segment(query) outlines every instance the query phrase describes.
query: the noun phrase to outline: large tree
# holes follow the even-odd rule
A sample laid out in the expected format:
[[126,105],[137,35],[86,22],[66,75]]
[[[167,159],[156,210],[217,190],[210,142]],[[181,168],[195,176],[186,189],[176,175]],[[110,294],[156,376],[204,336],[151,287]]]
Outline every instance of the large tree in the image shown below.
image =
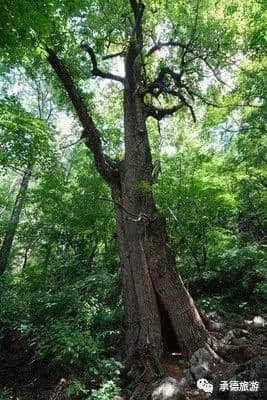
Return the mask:
[[[238,57],[232,58],[238,50],[236,39],[236,22],[239,17],[240,1],[224,2],[197,0],[192,2],[160,1],[148,1],[146,6],[139,0],[118,0],[111,4],[99,0],[90,2],[79,1],[76,6],[67,1],[48,2],[47,6],[40,4],[34,6],[27,1],[20,1],[20,9],[17,5],[12,8],[5,25],[14,27],[12,31],[6,30],[6,40],[14,50],[11,59],[18,61],[19,55],[24,54],[23,62],[28,66],[29,55],[34,56],[32,66],[45,68],[44,63],[48,61],[69,98],[82,126],[82,137],[94,156],[96,168],[109,186],[116,214],[118,243],[122,266],[127,353],[126,364],[130,375],[137,388],[132,398],[144,399],[148,394],[151,382],[160,371],[160,360],[163,353],[164,336],[168,330],[162,325],[167,323],[175,336],[180,349],[189,357],[197,350],[202,349],[212,364],[221,361],[214,351],[214,341],[205,326],[192,299],[184,286],[166,230],[164,220],[157,210],[152,188],[155,181],[155,171],[149,139],[149,125],[150,117],[158,121],[180,112],[184,119],[188,115],[195,123],[200,105],[215,107],[219,89],[223,84],[222,74],[233,61],[238,62]],[[77,83],[84,82],[87,65],[91,65],[91,76],[115,81],[123,98],[123,135],[124,155],[121,160],[114,160],[106,153],[102,130],[97,127],[95,112],[92,108],[91,95],[89,102]],[[106,71],[106,63],[118,58],[123,61],[125,74],[121,76]],[[88,56],[87,64],[83,54]]]

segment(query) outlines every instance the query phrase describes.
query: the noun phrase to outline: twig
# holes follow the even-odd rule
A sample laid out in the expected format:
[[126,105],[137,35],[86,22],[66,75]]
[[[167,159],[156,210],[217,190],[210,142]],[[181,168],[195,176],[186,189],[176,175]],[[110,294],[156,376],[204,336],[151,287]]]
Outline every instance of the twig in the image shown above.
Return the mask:
[[179,47],[184,49],[188,48],[186,47],[188,46],[179,41],[171,39],[170,41],[166,42],[160,42],[160,41],[153,46],[147,53],[147,55],[148,57],[152,55],[155,52],[159,50],[164,47]]
[[65,145],[59,147],[60,150],[68,148],[80,142],[82,142],[80,141],[84,138],[79,138],[78,140],[72,143]]
[[171,214],[177,223],[178,225],[178,221],[177,218],[169,206],[168,209]]

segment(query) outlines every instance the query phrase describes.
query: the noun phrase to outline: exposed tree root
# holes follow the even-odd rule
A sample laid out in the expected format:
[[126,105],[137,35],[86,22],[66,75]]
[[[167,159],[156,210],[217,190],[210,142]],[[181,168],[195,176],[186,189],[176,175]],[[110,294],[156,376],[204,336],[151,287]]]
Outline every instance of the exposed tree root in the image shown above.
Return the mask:
[[153,383],[162,375],[162,371],[160,361],[153,353],[149,347],[149,346],[138,350],[131,356],[126,359],[125,364],[127,370],[128,368],[128,376],[131,380],[131,386],[135,388],[129,400],[142,400],[150,399],[153,386]]
[[[186,394],[190,392],[190,386],[196,392],[196,381],[201,378],[206,378],[210,382],[218,389],[220,381],[226,376],[232,376],[240,363],[243,364],[260,356],[267,358],[267,349],[266,345],[257,343],[257,333],[260,339],[263,335],[262,331],[256,331],[252,329],[248,331],[238,328],[226,331],[224,330],[209,332],[208,342],[192,354],[186,374],[184,370],[181,374],[175,375],[169,374],[170,368],[165,368],[162,360],[162,369],[161,367],[158,358],[155,362],[155,358],[149,350],[149,347],[138,352],[128,361],[129,373],[134,390],[131,394],[130,400],[151,400],[151,394],[161,383],[163,386],[167,378],[171,376],[176,379],[178,383],[185,377],[186,382],[183,388]],[[205,326],[214,326],[213,321],[205,319]],[[247,335],[247,343],[242,343],[243,335]],[[177,364],[174,362],[172,366],[172,371]],[[164,372],[162,377],[162,370]]]

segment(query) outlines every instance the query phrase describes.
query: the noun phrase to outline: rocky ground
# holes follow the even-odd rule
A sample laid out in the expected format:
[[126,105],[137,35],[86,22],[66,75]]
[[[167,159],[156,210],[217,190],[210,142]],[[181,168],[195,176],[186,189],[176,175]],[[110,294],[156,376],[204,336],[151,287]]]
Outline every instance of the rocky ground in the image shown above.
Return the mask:
[[213,334],[219,341],[221,345],[220,354],[223,358],[225,362],[215,370],[210,369],[205,357],[201,360],[203,353],[193,355],[187,368],[177,368],[178,361],[172,361],[172,368],[170,361],[165,369],[167,376],[159,382],[152,394],[152,400],[202,400],[206,399],[215,400],[267,400],[267,315],[253,317],[250,319],[240,319],[226,322],[214,312],[207,316],[213,320]]
[[[201,355],[195,354],[188,365],[184,360],[181,354],[177,353],[167,354],[162,363],[164,378],[155,383],[151,399],[154,400],[267,400],[267,314],[250,318],[234,320],[225,322],[221,317],[214,313],[208,316],[215,322],[212,326],[214,336],[222,343],[221,355],[225,361],[216,371],[210,370],[205,360],[201,365]],[[29,349],[23,338],[17,333],[11,332],[0,341],[0,400],[68,400],[65,389],[69,381],[74,378],[65,371],[56,369],[46,360],[37,360],[33,351]],[[121,397],[117,395],[114,400],[127,400],[125,395]],[[5,388],[5,397],[1,397],[1,391]],[[208,383],[213,385],[213,390],[209,389]]]

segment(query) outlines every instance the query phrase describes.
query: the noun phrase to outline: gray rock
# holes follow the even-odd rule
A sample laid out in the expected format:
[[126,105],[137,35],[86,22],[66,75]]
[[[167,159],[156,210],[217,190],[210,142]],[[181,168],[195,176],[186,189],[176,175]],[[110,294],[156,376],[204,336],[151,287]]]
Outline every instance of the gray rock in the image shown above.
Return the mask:
[[185,381],[180,381],[180,383],[177,379],[170,377],[168,377],[163,379],[160,383],[158,383],[152,393],[152,400],[184,400],[186,399],[184,393],[184,391]]
[[196,381],[196,380],[207,377],[209,376],[214,364],[214,358],[211,353],[212,352],[208,351],[205,347],[198,349],[192,356],[189,363],[189,369],[187,373],[187,379],[190,385],[194,385]]
[[207,362],[203,362],[199,365],[195,365],[191,366],[190,371],[192,373],[196,380],[200,379],[208,375],[210,371],[209,366]]
[[114,400],[125,400],[120,396],[115,396],[111,399]]
[[266,325],[266,321],[260,316],[255,316],[253,319],[253,324],[255,328],[260,328],[265,326]]
[[235,335],[233,331],[234,330],[229,330],[225,336],[221,339],[221,344],[223,345],[227,344],[232,341],[235,337]]

